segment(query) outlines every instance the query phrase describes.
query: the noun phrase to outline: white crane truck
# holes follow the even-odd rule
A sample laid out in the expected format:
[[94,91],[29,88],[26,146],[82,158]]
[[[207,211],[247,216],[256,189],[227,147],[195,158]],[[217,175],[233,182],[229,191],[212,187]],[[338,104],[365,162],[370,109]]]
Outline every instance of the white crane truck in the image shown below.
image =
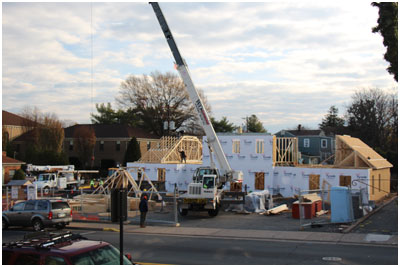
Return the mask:
[[[179,208],[180,215],[186,215],[189,210],[207,210],[210,216],[217,216],[220,206],[224,203],[244,204],[244,192],[232,192],[224,191],[223,188],[226,182],[241,182],[243,179],[243,172],[232,170],[227,160],[213,127],[206,110],[190,76],[188,68],[180,53],[159,5],[157,2],[150,2],[173,55],[175,60],[176,67],[184,83],[190,98],[196,109],[206,136],[209,149],[210,149],[210,158],[211,164],[207,167],[201,167],[196,170],[193,177],[193,182],[188,185],[188,190],[178,198]],[[214,162],[212,153],[214,153],[220,169],[217,169]]]

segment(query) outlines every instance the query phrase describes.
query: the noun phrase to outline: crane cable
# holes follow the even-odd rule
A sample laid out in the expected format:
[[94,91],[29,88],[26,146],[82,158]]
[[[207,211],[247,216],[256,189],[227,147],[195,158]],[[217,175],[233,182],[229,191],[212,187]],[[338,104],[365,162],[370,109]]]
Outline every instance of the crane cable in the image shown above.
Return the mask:
[[93,71],[93,3],[91,0],[90,5],[90,25],[91,43],[91,114],[93,114],[93,74],[94,76]]

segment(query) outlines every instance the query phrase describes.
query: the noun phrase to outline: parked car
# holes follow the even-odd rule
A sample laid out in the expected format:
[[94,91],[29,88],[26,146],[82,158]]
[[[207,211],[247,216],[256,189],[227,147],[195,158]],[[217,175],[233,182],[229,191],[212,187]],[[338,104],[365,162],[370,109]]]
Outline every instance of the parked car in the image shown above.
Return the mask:
[[2,213],[2,230],[6,229],[10,226],[33,226],[35,231],[39,231],[46,227],[57,227],[58,229],[62,229],[72,221],[72,211],[67,201],[59,199],[56,200],[52,199],[42,199],[40,200],[29,200],[15,204],[11,209]]
[[[120,261],[120,251],[107,242],[88,240],[80,235],[69,232],[60,233],[56,234],[43,232],[43,234],[34,238],[27,239],[17,242],[12,242],[7,244],[3,244],[2,251],[2,265],[9,265],[83,265],[119,265]],[[130,254],[128,254],[122,257],[124,265],[132,265]]]

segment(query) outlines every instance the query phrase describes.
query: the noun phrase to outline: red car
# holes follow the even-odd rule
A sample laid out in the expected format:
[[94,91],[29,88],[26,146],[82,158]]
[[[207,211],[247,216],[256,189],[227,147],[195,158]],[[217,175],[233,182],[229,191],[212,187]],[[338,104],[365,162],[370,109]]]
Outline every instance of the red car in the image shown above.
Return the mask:
[[[65,233],[57,234],[45,233],[30,239],[17,242],[12,242],[7,244],[3,244],[2,253],[2,265],[59,265],[57,264],[70,265],[119,265],[120,261],[120,251],[108,243],[103,241],[98,241],[88,240],[78,234],[72,234],[70,231]],[[123,257],[124,265],[132,265],[130,254],[128,254]]]

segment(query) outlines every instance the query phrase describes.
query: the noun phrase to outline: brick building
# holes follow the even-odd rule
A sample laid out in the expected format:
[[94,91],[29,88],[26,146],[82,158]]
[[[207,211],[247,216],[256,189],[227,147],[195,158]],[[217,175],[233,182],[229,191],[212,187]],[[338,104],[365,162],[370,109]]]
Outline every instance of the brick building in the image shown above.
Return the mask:
[[159,140],[159,136],[149,133],[142,129],[123,125],[113,124],[115,125],[95,124],[78,124],[64,129],[64,143],[63,148],[65,153],[68,155],[70,163],[76,165],[77,159],[79,162],[80,154],[77,141],[76,132],[84,127],[93,131],[96,138],[93,154],[94,154],[94,158],[92,158],[92,166],[104,169],[124,164],[124,159],[128,144],[133,137],[136,137],[140,147],[142,156],[148,149],[157,145]]
[[2,151],[2,183],[3,185],[8,183],[13,177],[15,173],[16,170],[21,169],[21,165],[25,164],[25,162],[22,162],[12,158],[6,156],[6,152],[4,151]]

